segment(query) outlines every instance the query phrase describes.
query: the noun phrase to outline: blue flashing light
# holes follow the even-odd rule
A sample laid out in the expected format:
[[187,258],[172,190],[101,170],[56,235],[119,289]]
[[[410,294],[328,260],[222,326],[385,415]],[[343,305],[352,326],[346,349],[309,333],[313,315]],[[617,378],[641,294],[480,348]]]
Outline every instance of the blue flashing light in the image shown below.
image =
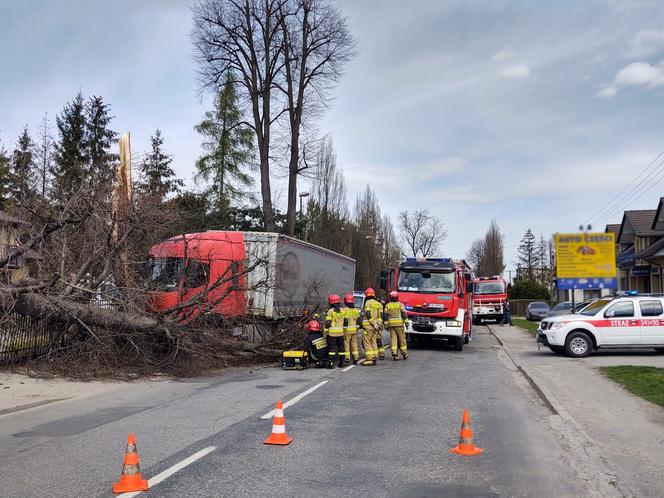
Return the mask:
[[629,290],[628,292],[627,290],[625,294],[628,296],[637,296],[639,295],[639,291],[637,290]]
[[412,306],[410,306],[406,305],[405,308],[407,310],[411,310],[413,309]]

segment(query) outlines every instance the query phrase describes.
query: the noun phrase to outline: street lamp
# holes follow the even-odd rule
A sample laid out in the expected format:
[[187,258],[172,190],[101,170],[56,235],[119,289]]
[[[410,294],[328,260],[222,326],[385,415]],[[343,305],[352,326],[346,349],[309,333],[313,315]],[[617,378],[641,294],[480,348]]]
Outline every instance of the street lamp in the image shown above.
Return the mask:
[[299,195],[300,203],[300,207],[299,212],[300,210],[300,216],[302,216],[303,212],[303,198],[307,197],[311,194],[308,192],[301,192]]

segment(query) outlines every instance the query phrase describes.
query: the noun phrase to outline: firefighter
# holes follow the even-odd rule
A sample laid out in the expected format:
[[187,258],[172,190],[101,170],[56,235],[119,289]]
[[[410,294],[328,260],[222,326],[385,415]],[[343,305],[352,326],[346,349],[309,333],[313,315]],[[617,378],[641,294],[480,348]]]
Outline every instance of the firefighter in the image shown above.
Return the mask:
[[325,326],[325,331],[327,339],[329,360],[328,368],[334,368],[335,360],[340,368],[344,366],[344,343],[345,329],[347,325],[347,319],[341,309],[341,301],[339,295],[333,294],[328,296],[328,300],[329,308],[326,315]]
[[375,365],[376,359],[378,352],[377,338],[382,333],[383,323],[382,319],[383,311],[383,307],[381,303],[377,301],[375,292],[371,287],[365,290],[365,302],[362,315],[363,344],[365,352],[365,360],[363,365],[368,366]]
[[[380,360],[384,360],[385,358],[385,354],[386,348],[383,342],[382,334],[382,330],[378,333],[377,338],[377,343],[378,359]],[[379,302],[383,306],[383,310],[385,306],[385,301],[381,299]]]
[[361,325],[360,310],[356,309],[354,303],[354,296],[351,294],[346,294],[344,297],[345,308],[343,310],[344,314],[347,319],[347,325],[345,329],[344,343],[345,355],[345,363],[350,364],[352,354],[352,364],[357,365],[359,358],[359,352],[357,340],[358,325]]
[[407,347],[404,325],[408,317],[404,305],[398,301],[399,295],[395,290],[390,293],[390,301],[386,304],[383,318],[387,323],[387,327],[390,333],[390,341],[393,360],[398,361],[398,353],[400,349],[404,361],[408,358]]
[[321,368],[329,366],[328,348],[326,339],[321,332],[321,328],[320,323],[316,320],[312,320],[308,322],[308,334],[305,339],[303,349],[308,353],[309,357],[316,368]]

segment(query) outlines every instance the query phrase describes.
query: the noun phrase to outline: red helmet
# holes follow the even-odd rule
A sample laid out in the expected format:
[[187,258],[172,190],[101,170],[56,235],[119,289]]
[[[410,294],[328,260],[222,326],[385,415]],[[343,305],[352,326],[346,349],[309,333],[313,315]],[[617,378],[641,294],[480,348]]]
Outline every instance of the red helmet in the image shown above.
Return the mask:
[[365,292],[365,297],[369,298],[370,297],[376,298],[376,294],[373,288],[367,288]]
[[341,301],[339,296],[335,294],[332,294],[328,296],[328,302],[330,305],[339,304],[340,304]]
[[312,320],[308,322],[308,330],[311,332],[320,332],[321,329],[320,324],[319,322],[315,320]]
[[344,303],[348,305],[349,304],[354,304],[354,296],[351,294],[346,294],[344,297]]
[[390,293],[390,299],[397,300],[398,300],[399,294],[397,291],[393,291],[391,292]]

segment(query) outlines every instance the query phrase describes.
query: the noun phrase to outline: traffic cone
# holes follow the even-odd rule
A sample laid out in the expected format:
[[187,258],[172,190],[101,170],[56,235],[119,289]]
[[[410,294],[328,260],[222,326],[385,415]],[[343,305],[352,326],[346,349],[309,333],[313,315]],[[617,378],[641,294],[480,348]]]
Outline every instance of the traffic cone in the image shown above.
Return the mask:
[[139,458],[136,447],[135,433],[129,433],[127,440],[127,446],[123,465],[123,469],[120,477],[119,482],[113,484],[113,492],[117,494],[126,492],[143,491],[148,491],[148,481],[143,479],[140,472],[139,462]]
[[451,452],[463,455],[470,456],[481,454],[484,450],[475,446],[473,439],[473,433],[470,424],[470,419],[468,411],[464,410],[460,435],[459,445],[449,450]]
[[273,419],[273,426],[271,435],[264,441],[264,444],[277,445],[289,445],[293,439],[286,434],[285,425],[285,421],[283,409],[283,405],[281,401],[277,401],[275,409],[275,413]]

